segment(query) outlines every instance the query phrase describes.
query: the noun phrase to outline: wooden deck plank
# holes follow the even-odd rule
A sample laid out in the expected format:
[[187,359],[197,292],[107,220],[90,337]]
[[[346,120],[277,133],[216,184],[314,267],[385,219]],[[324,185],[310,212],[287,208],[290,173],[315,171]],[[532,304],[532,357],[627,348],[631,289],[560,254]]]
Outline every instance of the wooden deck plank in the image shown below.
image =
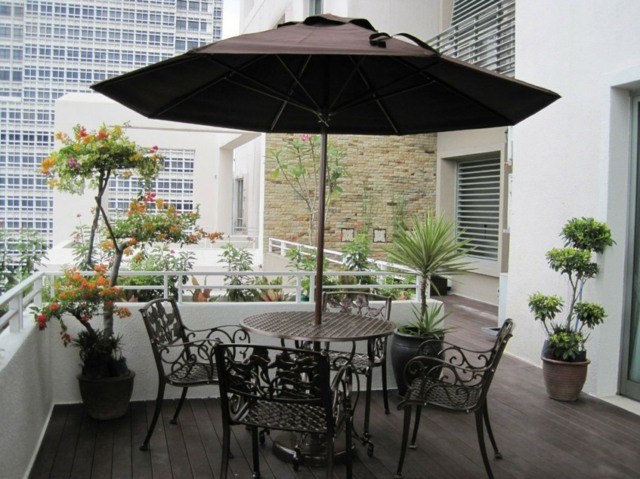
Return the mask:
[[[577,403],[563,403],[549,399],[545,393],[541,370],[506,354],[496,374],[489,396],[489,406],[493,430],[504,459],[491,461],[495,476],[501,479],[537,479],[541,477],[560,477],[564,479],[601,477],[622,479],[636,476],[640,466],[640,417],[584,394]],[[111,477],[115,479],[218,478],[221,455],[222,424],[219,401],[214,398],[187,401],[177,426],[167,424],[177,402],[167,401],[147,453],[138,450],[153,412],[154,402],[133,402],[127,416],[111,424],[91,422],[84,414],[81,405],[55,406],[42,446],[30,475],[30,479],[68,478],[86,471],[88,479]],[[424,412],[416,450],[407,451],[404,469],[404,479],[452,479],[486,477],[478,447],[473,416],[428,409]],[[354,478],[390,478],[396,470],[402,431],[402,412],[397,410],[398,396],[391,390],[391,414],[384,415],[380,391],[373,394],[371,425],[375,450],[375,457],[369,458],[364,447],[357,443],[354,470]],[[494,339],[481,328],[496,325],[497,309],[475,302],[454,297],[443,297],[447,311],[452,312],[446,323],[457,328],[448,336],[449,340],[479,349],[489,347]],[[290,465],[278,460],[271,452],[273,438],[268,437],[265,446],[260,448],[263,478],[294,479],[319,479],[325,477],[325,469],[301,466],[296,473]],[[232,448],[235,458],[231,459],[229,477],[251,478],[251,448],[250,433],[242,427],[233,427]],[[102,467],[102,451],[112,443],[112,466]],[[356,420],[359,429],[362,424],[363,403],[359,403]],[[334,477],[345,477],[345,465],[338,465]]]

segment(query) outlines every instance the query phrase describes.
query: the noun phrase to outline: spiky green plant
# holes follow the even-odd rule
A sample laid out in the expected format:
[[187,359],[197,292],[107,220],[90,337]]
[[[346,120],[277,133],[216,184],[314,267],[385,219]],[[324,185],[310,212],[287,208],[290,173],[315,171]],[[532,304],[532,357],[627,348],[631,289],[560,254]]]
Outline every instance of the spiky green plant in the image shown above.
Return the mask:
[[407,267],[416,271],[420,279],[419,291],[420,307],[420,317],[427,317],[427,302],[426,289],[433,275],[450,276],[467,272],[473,269],[467,258],[472,249],[469,245],[469,240],[462,239],[460,233],[456,231],[454,223],[442,216],[436,216],[427,212],[424,217],[413,217],[408,228],[400,231],[394,237],[392,245],[388,252],[388,260]]

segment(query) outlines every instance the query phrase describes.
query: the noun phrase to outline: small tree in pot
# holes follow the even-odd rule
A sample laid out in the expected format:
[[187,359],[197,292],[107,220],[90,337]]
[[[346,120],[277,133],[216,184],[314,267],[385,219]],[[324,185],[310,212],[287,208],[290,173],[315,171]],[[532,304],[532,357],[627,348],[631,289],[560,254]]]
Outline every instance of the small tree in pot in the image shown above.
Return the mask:
[[399,394],[403,395],[406,390],[403,374],[405,363],[414,356],[420,344],[429,339],[443,340],[446,330],[442,322],[442,307],[429,307],[427,300],[427,290],[433,275],[450,276],[470,271],[472,267],[466,259],[471,250],[468,240],[462,239],[460,233],[455,230],[455,224],[443,217],[427,213],[423,218],[413,217],[409,227],[395,234],[392,245],[388,252],[389,261],[408,267],[415,271],[419,279],[419,309],[414,309],[415,321],[396,330],[391,348],[391,358]]
[[[96,189],[93,219],[81,268],[95,270],[95,275],[88,278],[76,270],[68,270],[62,279],[56,280],[51,298],[40,307],[33,307],[34,315],[40,329],[44,329],[49,319],[56,318],[62,326],[61,337],[65,346],[72,342],[80,348],[80,356],[83,361],[82,374],[78,376],[82,396],[90,416],[99,419],[109,419],[124,414],[132,391],[134,373],[129,371],[120,353],[120,338],[114,334],[113,323],[114,315],[123,316],[128,314],[128,310],[115,306],[116,301],[124,299],[117,285],[123,257],[134,249],[155,242],[196,243],[205,236],[214,241],[220,237],[219,233],[208,234],[195,225],[200,216],[198,210],[182,213],[150,192],[151,183],[161,170],[163,159],[156,146],[149,148],[141,147],[127,137],[120,126],[109,127],[102,125],[97,131],[90,131],[78,124],[72,135],[57,133],[55,138],[63,144],[42,162],[42,174],[48,177],[49,187],[73,194],[82,194],[86,186]],[[104,203],[104,196],[111,180],[116,177],[130,178],[135,172],[139,178],[142,191],[137,198],[132,199],[125,216],[110,220]],[[113,400],[104,383],[118,384],[125,382],[120,391],[129,395],[121,401],[124,407],[112,408],[111,403],[120,402],[120,397]],[[85,328],[75,340],[68,334],[63,314],[74,317]],[[105,399],[106,409],[102,411],[88,403],[88,390],[94,386],[99,389],[91,395],[91,401]],[[110,252],[105,256],[109,266],[96,264],[95,252],[101,247]],[[103,314],[102,328],[93,327],[89,321],[96,314]]]
[[593,259],[593,255],[603,253],[607,247],[614,244],[610,230],[607,225],[592,218],[573,218],[566,223],[561,234],[564,241],[564,247],[551,249],[546,255],[549,266],[567,277],[570,288],[570,293],[564,319],[559,321],[555,318],[563,311],[566,302],[559,296],[537,292],[529,296],[529,307],[535,318],[543,324],[547,337],[542,353],[543,369],[548,395],[554,399],[569,401],[576,400],[586,379],[587,367],[590,361],[586,357],[585,344],[589,337],[589,331],[601,324],[606,316],[604,308],[599,304],[582,300],[583,290],[587,281],[598,274],[599,266]]

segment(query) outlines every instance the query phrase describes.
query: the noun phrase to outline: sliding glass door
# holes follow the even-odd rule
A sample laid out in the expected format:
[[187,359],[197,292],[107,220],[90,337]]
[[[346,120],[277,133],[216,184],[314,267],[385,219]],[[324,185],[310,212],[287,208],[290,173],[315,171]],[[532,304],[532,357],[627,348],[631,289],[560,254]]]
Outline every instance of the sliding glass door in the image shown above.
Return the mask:
[[640,139],[640,96],[635,96],[632,102],[632,129],[633,153],[632,158],[634,163],[633,174],[635,181],[632,190],[633,199],[631,203],[630,230],[632,234],[630,245],[632,250],[629,256],[631,263],[628,268],[629,276],[626,283],[629,287],[625,312],[623,356],[620,386],[620,393],[636,400],[640,400],[640,148],[638,147]]

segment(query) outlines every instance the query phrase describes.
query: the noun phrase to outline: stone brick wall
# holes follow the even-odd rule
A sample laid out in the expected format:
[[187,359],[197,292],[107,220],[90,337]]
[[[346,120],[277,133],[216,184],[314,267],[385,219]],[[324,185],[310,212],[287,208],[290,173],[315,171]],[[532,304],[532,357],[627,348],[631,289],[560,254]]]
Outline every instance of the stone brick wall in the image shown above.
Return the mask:
[[[392,240],[394,216],[398,215],[398,208],[404,203],[404,218],[409,219],[412,215],[435,209],[436,169],[436,134],[381,137],[374,136],[330,135],[329,142],[345,150],[347,155],[343,161],[352,177],[340,179],[344,191],[331,207],[326,221],[325,249],[343,250],[342,233],[348,234],[352,228],[356,233],[364,228],[366,223],[370,224],[369,236],[373,242],[374,230],[385,230],[386,243],[372,242],[374,256],[384,259],[384,249]],[[269,157],[269,151],[278,149],[294,135],[270,134],[266,137],[265,191],[265,242],[271,237],[314,244],[308,237],[308,209],[281,178],[274,179],[275,161]]]

